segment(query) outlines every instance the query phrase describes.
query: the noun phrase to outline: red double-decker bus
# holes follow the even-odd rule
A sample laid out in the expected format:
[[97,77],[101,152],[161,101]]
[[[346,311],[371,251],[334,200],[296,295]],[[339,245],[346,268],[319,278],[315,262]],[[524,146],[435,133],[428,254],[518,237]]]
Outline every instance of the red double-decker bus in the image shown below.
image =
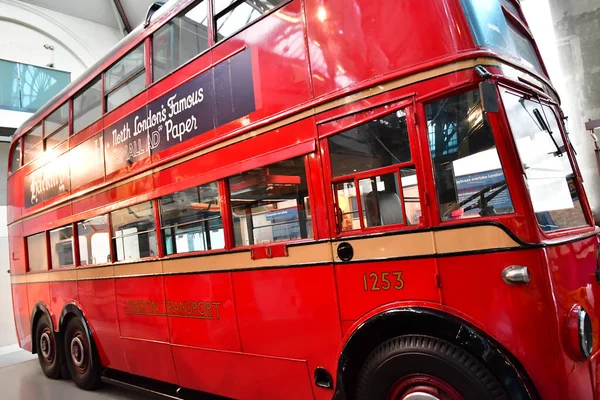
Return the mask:
[[15,320],[20,346],[37,354],[44,373],[54,379],[68,372],[78,386],[91,390],[104,378],[149,387],[156,385],[183,398],[186,389],[239,399],[594,399],[598,395],[599,271],[598,236],[555,92],[517,0],[326,1],[306,0],[185,0],[167,2],[106,56],[29,119],[16,133],[11,146],[8,187],[11,276]]

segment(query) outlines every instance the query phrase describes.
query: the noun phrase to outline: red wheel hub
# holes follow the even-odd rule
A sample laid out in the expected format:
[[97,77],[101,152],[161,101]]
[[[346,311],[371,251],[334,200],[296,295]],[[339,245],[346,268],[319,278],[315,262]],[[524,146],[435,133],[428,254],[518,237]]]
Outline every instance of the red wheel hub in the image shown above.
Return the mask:
[[463,398],[451,385],[439,378],[424,374],[414,374],[399,379],[392,387],[388,393],[387,400],[463,400]]

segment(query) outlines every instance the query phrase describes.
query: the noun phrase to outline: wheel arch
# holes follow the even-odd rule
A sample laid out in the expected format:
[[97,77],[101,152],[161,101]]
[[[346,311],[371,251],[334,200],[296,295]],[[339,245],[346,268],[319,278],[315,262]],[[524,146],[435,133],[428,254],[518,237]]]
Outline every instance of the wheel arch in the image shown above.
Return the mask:
[[38,322],[42,316],[46,316],[50,322],[50,323],[54,331],[53,317],[52,314],[48,309],[44,302],[41,301],[35,304],[31,312],[30,321],[31,339],[32,351],[31,349],[32,354],[37,354],[37,343],[36,330]]
[[361,323],[347,338],[338,361],[336,389],[335,399],[342,400],[346,399],[350,400],[354,399],[355,387],[361,367],[370,353],[379,345],[385,341],[404,334],[424,334],[448,341],[464,350],[484,363],[507,391],[511,399],[522,400],[539,399],[539,395],[526,371],[515,357],[499,343],[466,321],[446,312],[418,306],[420,307],[393,308],[377,313]]
[[95,342],[93,333],[89,323],[84,313],[79,306],[79,305],[73,302],[65,304],[59,318],[59,326],[61,331],[65,328],[67,323],[73,318],[79,318],[82,322],[84,328],[85,334],[93,350],[97,351],[97,347]]

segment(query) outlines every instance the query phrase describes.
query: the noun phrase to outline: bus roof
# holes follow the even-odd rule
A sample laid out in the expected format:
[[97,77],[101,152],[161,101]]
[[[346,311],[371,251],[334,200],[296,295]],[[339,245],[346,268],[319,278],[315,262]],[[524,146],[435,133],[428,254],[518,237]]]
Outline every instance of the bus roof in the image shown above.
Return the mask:
[[128,50],[143,41],[147,35],[142,35],[143,32],[148,31],[159,21],[172,10],[176,8],[179,9],[184,7],[193,0],[169,0],[152,15],[151,23],[146,29],[143,22],[134,29],[114,46],[101,58],[83,72],[78,78],[73,81],[41,107],[20,126],[15,132],[12,137],[12,144],[36,124],[41,121],[43,117],[49,114],[74,95],[86,85],[101,74],[107,66],[118,60],[118,56],[124,49]]

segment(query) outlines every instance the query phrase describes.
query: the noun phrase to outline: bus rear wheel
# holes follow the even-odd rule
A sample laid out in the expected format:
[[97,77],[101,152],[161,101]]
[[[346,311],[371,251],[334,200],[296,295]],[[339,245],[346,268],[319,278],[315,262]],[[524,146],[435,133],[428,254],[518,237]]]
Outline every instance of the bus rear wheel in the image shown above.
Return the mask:
[[359,375],[356,400],[459,400],[484,399],[501,400],[508,399],[507,394],[497,380],[482,363],[463,350],[450,343],[433,337],[421,335],[406,335],[389,340],[378,347],[369,355]]
[[61,377],[61,371],[63,364],[63,349],[62,342],[58,340],[50,322],[44,314],[38,321],[36,328],[37,352],[39,362],[44,373],[48,378],[57,379]]
[[91,345],[81,318],[75,317],[68,321],[64,334],[64,345],[66,362],[72,379],[78,387],[87,390],[92,390],[98,387],[101,381],[101,367],[98,356],[95,350]]

